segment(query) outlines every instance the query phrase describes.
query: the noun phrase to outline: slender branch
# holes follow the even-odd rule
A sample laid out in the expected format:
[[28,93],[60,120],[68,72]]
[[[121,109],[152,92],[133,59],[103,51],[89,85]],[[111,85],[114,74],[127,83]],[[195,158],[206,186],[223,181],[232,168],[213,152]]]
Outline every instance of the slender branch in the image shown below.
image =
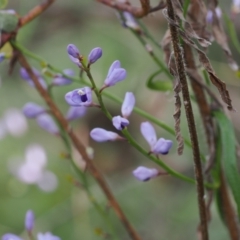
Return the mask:
[[[180,82],[182,86],[182,93],[188,126],[191,140],[192,144],[193,153],[194,167],[197,186],[198,204],[200,216],[201,232],[203,240],[208,240],[207,216],[204,198],[204,189],[202,169],[201,165],[200,152],[197,135],[194,117],[188,88],[182,50],[179,43],[179,37],[178,30],[175,25],[169,24],[174,52],[176,65],[179,78]],[[167,11],[169,18],[175,21],[175,15],[173,7],[171,0],[167,0]]]
[[36,6],[27,13],[26,15],[21,18],[20,17],[20,21],[19,26],[21,27],[25,25],[37,17],[51,5],[55,0],[47,0],[47,1],[43,3]]
[[139,18],[141,18],[147,15],[151,12],[157,11],[164,8],[165,6],[165,5],[164,1],[162,1],[155,7],[150,7],[150,1],[148,0],[140,0],[141,6],[141,8],[131,6],[128,2],[124,2],[109,0],[96,0],[99,2],[104,4],[117,10],[130,12],[131,13],[136,17]]
[[32,71],[31,67],[23,55],[19,51],[19,61],[23,68],[24,67],[36,86],[36,88],[51,110],[54,116],[58,121],[63,129],[67,132],[72,142],[76,148],[88,165],[88,169],[92,175],[98,183],[118,217],[124,226],[132,240],[139,240],[141,239],[126,217],[119,205],[108,186],[102,175],[99,171],[95,166],[93,162],[88,156],[84,146],[81,142],[76,136],[70,129],[68,123],[45,89],[41,85],[38,80],[37,76]]

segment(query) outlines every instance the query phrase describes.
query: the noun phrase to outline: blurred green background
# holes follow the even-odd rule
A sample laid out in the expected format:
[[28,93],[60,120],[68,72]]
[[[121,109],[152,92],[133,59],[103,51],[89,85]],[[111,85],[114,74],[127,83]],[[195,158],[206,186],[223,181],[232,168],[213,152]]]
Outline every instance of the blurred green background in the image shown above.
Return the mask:
[[[35,233],[50,231],[63,239],[105,239],[96,230],[108,231],[106,224],[89,201],[84,191],[74,186],[68,177],[76,175],[68,162],[60,157],[65,148],[59,139],[40,129],[34,120],[28,120],[28,131],[20,137],[14,137],[8,134],[0,141],[0,236],[9,231],[27,237],[24,231],[24,217],[27,210],[32,209],[36,215],[36,222]],[[26,47],[43,58],[48,62],[60,69],[71,68],[78,72],[77,68],[69,59],[66,53],[66,46],[70,43],[77,45],[82,53],[87,56],[91,49],[97,46],[103,48],[103,57],[93,65],[92,69],[97,85],[101,86],[106,76],[110,64],[117,59],[121,61],[122,65],[128,72],[127,79],[113,87],[105,89],[123,99],[126,91],[132,91],[136,97],[136,105],[173,127],[174,97],[172,92],[162,93],[146,89],[146,79],[158,68],[131,32],[121,26],[114,10],[93,1],[72,0],[72,1],[57,0],[45,13],[20,30],[17,40]],[[96,143],[89,139],[88,131],[95,127],[101,127],[114,131],[112,125],[98,109],[90,108],[85,116],[73,124],[77,134],[86,145],[90,145],[94,150],[94,160],[99,169],[103,172],[117,199],[128,217],[143,239],[151,240],[166,239],[175,240],[196,239],[196,228],[199,222],[195,186],[170,177],[160,177],[148,182],[139,182],[133,177],[131,172],[139,165],[150,167],[156,167],[153,163],[141,155],[125,142]],[[56,174],[58,181],[58,187],[53,192],[44,192],[35,185],[26,185],[19,181],[9,170],[9,161],[16,158],[24,159],[25,150],[32,142],[43,146],[47,154],[48,162],[46,168]],[[19,76],[19,65],[16,66],[12,75],[8,75],[8,61],[3,61],[0,66],[1,85],[0,90],[0,118],[3,118],[9,108],[21,109],[25,103],[29,101],[44,105],[36,90],[28,86]],[[230,114],[236,127],[237,135],[239,139],[239,80],[229,68],[224,59],[224,55],[217,44],[210,46],[209,55],[217,74],[227,83],[234,105],[238,112]],[[191,152],[186,146],[182,157],[177,155],[175,138],[159,128],[155,126],[159,137],[169,138],[174,141],[174,146],[169,155],[161,157],[165,162],[178,171],[193,177],[193,170]],[[145,18],[144,22],[159,43],[168,27],[160,11]],[[209,225],[210,240],[224,240],[229,239],[228,234],[219,218],[214,202],[211,207],[212,219]],[[140,123],[146,120],[134,113],[130,117],[130,125],[129,130],[142,146],[149,148],[140,133]],[[10,0],[7,8],[14,8],[21,16],[42,1],[32,0]],[[55,100],[62,111],[66,112],[68,107],[64,100],[65,93],[77,87],[77,83],[69,86],[57,87],[53,91]],[[111,209],[106,207],[106,211],[120,239],[127,240],[128,236]],[[203,129],[198,112],[195,105],[195,111],[201,150],[205,153],[206,147]],[[106,206],[106,200],[96,184],[91,181],[91,191],[102,206]],[[106,104],[113,115],[120,114],[120,105],[105,99]],[[187,136],[185,117],[182,115],[182,127],[183,135]],[[230,9],[225,1],[220,1],[220,5],[229,13]],[[235,20],[237,31],[240,32],[240,18],[238,15]],[[240,65],[240,57],[231,45],[236,60]],[[33,66],[39,69],[37,63],[29,59]],[[156,49],[156,54],[162,59],[162,53]]]

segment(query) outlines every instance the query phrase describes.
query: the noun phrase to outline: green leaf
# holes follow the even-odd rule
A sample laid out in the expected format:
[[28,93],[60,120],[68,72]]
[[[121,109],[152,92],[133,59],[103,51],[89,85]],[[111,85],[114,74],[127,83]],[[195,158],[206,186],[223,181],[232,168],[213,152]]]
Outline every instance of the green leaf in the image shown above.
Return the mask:
[[161,91],[165,92],[173,89],[173,87],[171,81],[167,80],[154,80],[154,78],[158,75],[164,71],[160,70],[156,72],[151,75],[150,76],[148,79],[146,84],[148,88],[153,89],[151,90]]
[[224,19],[227,27],[228,33],[229,31],[230,38],[233,43],[233,44],[239,53],[240,53],[240,42],[237,35],[234,24],[233,23],[231,19],[230,21],[230,19],[225,13],[224,15]]
[[0,9],[1,9],[5,8],[8,3],[8,0],[0,0]]
[[12,14],[2,11],[0,13],[0,31],[3,31],[9,33],[14,31],[15,30],[16,30],[18,23],[19,19],[18,18],[15,14]]
[[240,187],[239,189],[240,183],[240,175],[239,175],[237,163],[236,158],[236,148],[235,150],[236,144],[234,130],[232,124],[225,114],[223,112],[217,111],[213,113],[215,114],[214,115],[217,120],[219,129],[220,129],[221,140],[221,144],[220,146],[222,150],[221,160],[223,168],[223,170],[226,176],[226,179],[229,185],[236,203],[237,204],[238,214],[240,217]]

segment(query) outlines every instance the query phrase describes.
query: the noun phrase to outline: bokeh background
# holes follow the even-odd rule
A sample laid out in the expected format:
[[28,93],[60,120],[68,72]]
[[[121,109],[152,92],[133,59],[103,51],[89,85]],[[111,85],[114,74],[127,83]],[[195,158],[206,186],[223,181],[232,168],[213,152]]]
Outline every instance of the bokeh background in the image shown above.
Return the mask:
[[[104,239],[101,233],[107,229],[106,224],[89,201],[84,190],[78,188],[69,180],[69,176],[75,177],[74,171],[70,166],[69,162],[63,159],[64,146],[58,138],[40,129],[34,120],[24,120],[19,112],[25,103],[30,101],[45,106],[36,90],[30,87],[19,77],[19,64],[15,68],[13,74],[8,75],[9,60],[0,63],[1,86],[0,91],[0,129],[0,236],[9,231],[27,238],[24,229],[24,217],[27,210],[32,209],[36,215],[35,233],[50,231],[63,239],[87,239],[91,240]],[[66,53],[66,46],[70,43],[77,45],[82,53],[87,56],[91,49],[97,46],[103,48],[103,57],[93,65],[92,69],[97,85],[101,86],[106,76],[110,64],[116,59],[120,60],[128,75],[126,80],[106,90],[123,99],[126,91],[132,91],[136,97],[136,105],[161,120],[173,127],[174,97],[172,92],[157,92],[146,88],[146,79],[158,68],[131,32],[121,26],[114,10],[94,1],[73,0],[69,1],[58,0],[43,14],[20,30],[17,40],[23,45],[59,69],[71,68],[78,72],[77,68],[69,59]],[[199,222],[195,186],[177,179],[168,176],[160,177],[148,182],[139,182],[132,176],[132,172],[137,166],[142,165],[149,167],[156,166],[125,142],[96,143],[89,139],[89,131],[95,127],[100,127],[110,130],[114,130],[111,124],[98,109],[90,108],[83,118],[73,123],[74,130],[84,143],[94,149],[94,160],[99,169],[103,172],[110,186],[124,211],[143,239],[150,240],[168,239],[173,240],[196,239],[196,228]],[[238,138],[239,136],[239,79],[226,63],[224,56],[218,45],[214,43],[210,48],[208,55],[218,75],[227,83],[234,105],[238,112],[229,114],[233,120]],[[43,159],[48,176],[41,184],[25,184],[17,178],[15,173],[17,167],[25,161],[31,148],[35,149],[30,157],[38,159],[40,154]],[[193,176],[193,164],[190,150],[186,147],[182,156],[178,156],[176,152],[176,142],[174,136],[155,126],[159,137],[169,138],[174,141],[174,146],[169,155],[161,157],[165,162],[175,169],[189,176]],[[143,20],[158,42],[162,39],[167,26],[161,12],[156,12]],[[227,232],[219,218],[214,201],[211,208],[212,219],[209,225],[210,239],[215,240],[224,240],[229,239]],[[142,146],[149,148],[140,133],[140,123],[146,120],[134,113],[130,117],[129,130]],[[33,7],[41,2],[36,0],[10,0],[7,8],[13,8],[22,16]],[[64,100],[64,94],[80,85],[74,84],[69,86],[57,87],[53,90],[55,101],[63,112],[67,111],[68,107]],[[111,220],[120,239],[127,240],[128,236],[111,209],[106,206],[106,213]],[[198,112],[195,105],[195,111],[201,150],[204,154],[206,148],[203,129]],[[102,205],[106,205],[106,200],[96,184],[91,180],[91,192]],[[105,99],[105,103],[113,115],[120,114],[120,105]],[[226,1],[219,1],[225,12],[230,14],[230,4]],[[182,127],[183,135],[188,137],[186,126],[185,117],[182,115]],[[4,131],[3,123],[7,118],[15,130],[8,126],[8,132]],[[239,37],[240,31],[240,16],[236,16],[235,24]],[[240,56],[230,43],[236,61],[240,64]],[[40,70],[39,65],[30,59],[31,65]],[[158,57],[163,58],[162,51],[155,50]],[[18,126],[19,122],[23,124],[19,133]]]

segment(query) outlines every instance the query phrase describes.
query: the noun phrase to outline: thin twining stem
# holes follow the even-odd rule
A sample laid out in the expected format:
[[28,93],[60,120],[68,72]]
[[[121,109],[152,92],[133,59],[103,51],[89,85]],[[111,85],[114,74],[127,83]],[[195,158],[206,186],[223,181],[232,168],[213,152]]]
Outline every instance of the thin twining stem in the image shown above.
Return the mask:
[[31,67],[20,51],[18,59],[22,67],[24,67],[29,75],[33,81],[35,85],[37,90],[44,100],[50,109],[53,115],[57,120],[66,133],[68,133],[69,137],[79,153],[81,154],[83,158],[87,163],[88,169],[101,188],[113,209],[127,231],[132,240],[142,240],[138,234],[132,226],[123,212],[120,206],[112,193],[100,171],[95,166],[93,161],[88,157],[86,150],[84,146],[74,133],[70,128],[65,118],[51,98],[48,93],[41,85],[38,80],[37,76],[32,71]]
[[[187,82],[183,56],[182,50],[180,44],[178,30],[175,26],[170,23],[169,26],[171,34],[172,43],[174,51],[175,58],[175,62],[177,69],[178,75],[182,88],[182,93],[184,104],[190,137],[192,144],[193,155],[195,175],[196,180],[197,184],[198,205],[200,216],[200,221],[202,240],[208,240],[208,234],[207,217],[205,204],[204,197],[204,186],[202,170],[199,146],[194,117]],[[171,0],[167,0],[167,11],[169,18],[175,21],[175,15],[173,7]]]

